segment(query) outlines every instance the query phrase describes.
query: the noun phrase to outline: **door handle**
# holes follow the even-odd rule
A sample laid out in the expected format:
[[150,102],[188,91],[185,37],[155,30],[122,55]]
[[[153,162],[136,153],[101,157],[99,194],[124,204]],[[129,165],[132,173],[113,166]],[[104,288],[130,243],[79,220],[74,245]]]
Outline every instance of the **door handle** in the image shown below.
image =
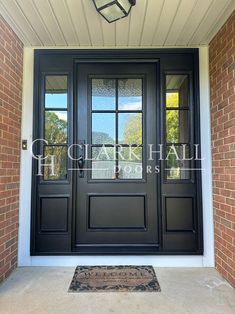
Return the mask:
[[79,177],[82,178],[84,177],[84,169],[83,171],[84,163],[84,159],[82,155],[81,154],[78,160],[77,159],[77,163],[79,170]]
[[78,160],[78,168],[81,169],[82,169],[84,165],[84,161],[83,156],[80,156]]

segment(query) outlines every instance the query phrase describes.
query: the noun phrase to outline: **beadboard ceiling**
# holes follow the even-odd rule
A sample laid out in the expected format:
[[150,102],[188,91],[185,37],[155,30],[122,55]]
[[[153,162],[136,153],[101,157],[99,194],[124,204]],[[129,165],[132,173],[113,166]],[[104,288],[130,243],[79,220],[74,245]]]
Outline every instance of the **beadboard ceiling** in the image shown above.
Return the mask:
[[189,46],[193,47],[208,44],[213,37],[235,8],[235,0],[136,0],[136,4],[132,9],[131,14],[126,18],[111,24],[107,23],[96,11],[92,0],[0,0],[0,13],[14,30],[26,46],[31,46],[48,47],[52,46],[91,47],[172,47]]

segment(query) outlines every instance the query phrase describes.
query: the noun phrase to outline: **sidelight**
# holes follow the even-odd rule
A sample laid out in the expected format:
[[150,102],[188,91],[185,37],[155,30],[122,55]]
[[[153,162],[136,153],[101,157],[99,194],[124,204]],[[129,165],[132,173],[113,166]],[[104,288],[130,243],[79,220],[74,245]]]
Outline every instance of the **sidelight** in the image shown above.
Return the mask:
[[[53,162],[55,162],[54,173],[50,173],[50,167],[44,167],[44,171],[43,180],[49,181],[62,180],[67,180],[67,156],[68,134],[68,84],[66,75],[46,75],[44,84],[45,88],[44,105],[43,115],[44,125],[44,131],[43,138],[48,142],[43,148],[43,155],[45,159],[45,163],[48,163],[52,162],[51,158],[54,158]],[[50,157],[53,155],[55,157]]]
[[165,140],[166,144],[165,165],[165,172],[167,180],[183,180],[181,179],[190,180],[190,171],[191,163],[189,160],[191,135],[190,132],[190,107],[189,80],[189,76],[185,74],[168,74],[165,78],[166,91],[165,98]]

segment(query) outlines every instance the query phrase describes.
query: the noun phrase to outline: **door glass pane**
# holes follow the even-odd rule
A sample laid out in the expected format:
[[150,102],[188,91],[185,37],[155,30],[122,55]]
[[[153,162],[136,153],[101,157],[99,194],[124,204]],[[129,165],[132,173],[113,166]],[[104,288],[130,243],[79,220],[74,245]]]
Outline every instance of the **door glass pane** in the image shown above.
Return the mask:
[[188,87],[189,89],[188,79],[188,75],[181,75],[176,74],[174,75],[166,75],[166,106],[169,107],[179,107],[177,108],[184,107],[189,107],[189,92]]
[[66,109],[67,107],[67,76],[63,75],[47,75],[45,79],[45,108],[52,108],[50,109],[57,108]]
[[186,160],[191,158],[190,157],[190,153],[189,146],[179,145],[181,146],[179,146],[172,145],[167,147],[166,152],[166,165],[165,169],[166,173],[166,178],[169,179],[190,179],[190,160]]
[[[136,111],[142,111],[142,79],[138,78],[134,79],[98,79],[94,78],[92,81],[92,143],[92,178],[97,179],[142,179],[142,173],[141,169],[142,165],[142,147],[136,150],[138,157],[140,154],[140,161],[134,154],[132,160],[127,159],[127,150],[130,148],[124,148],[123,152],[126,153],[122,159],[118,154],[122,148],[116,147],[109,147],[104,149],[96,146],[103,145],[128,144],[142,145],[143,128],[142,113]],[[117,166],[120,166],[120,174],[115,174]],[[106,110],[113,110],[113,112],[106,112]],[[93,112],[97,110],[101,112]],[[116,103],[119,106],[116,108]],[[118,90],[115,89],[117,85]]]
[[116,151],[115,147],[108,147],[102,146],[104,147],[92,147],[92,178],[95,179],[115,179],[115,169],[116,165],[115,161],[116,157]]
[[115,167],[116,163],[115,160],[96,160],[92,161],[92,175],[91,173],[92,179],[115,179]]
[[113,79],[92,79],[92,110],[115,110],[116,105],[115,92],[115,80]]
[[184,143],[188,142],[188,137],[189,133],[188,126],[188,111],[186,110],[167,110],[166,113],[166,134],[167,142],[170,143]]
[[118,139],[119,143],[128,144],[142,144],[142,113],[119,113],[118,118]]
[[53,144],[66,143],[67,141],[67,111],[45,111],[45,138],[48,142],[49,144]]
[[[45,166],[43,167],[44,171],[44,175],[43,178],[45,180],[66,180],[67,178],[67,147],[63,146],[45,146],[44,149],[44,157],[48,157],[42,161],[44,162],[42,163],[47,164],[51,166]],[[54,159],[54,169],[52,165]]]
[[121,110],[142,110],[142,79],[119,79],[118,82],[118,109]]
[[107,147],[103,146],[101,147],[92,147],[92,160],[103,160],[101,161],[108,160],[115,160],[116,158],[116,152],[115,147]]
[[113,113],[92,113],[92,143],[95,144],[114,144],[115,142],[115,114]]
[[121,179],[142,179],[143,175],[142,162],[142,147],[120,147],[122,148],[119,148],[118,173],[118,178]]

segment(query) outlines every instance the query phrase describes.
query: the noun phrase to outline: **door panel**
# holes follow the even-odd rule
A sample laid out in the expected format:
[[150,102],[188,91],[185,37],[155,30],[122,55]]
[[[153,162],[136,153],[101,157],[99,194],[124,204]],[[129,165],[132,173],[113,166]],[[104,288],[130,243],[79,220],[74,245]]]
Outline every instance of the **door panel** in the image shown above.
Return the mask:
[[[79,64],[77,70],[77,130],[78,142],[82,141],[89,145],[78,148],[78,158],[84,157],[85,148],[89,153],[88,160],[84,160],[83,175],[78,169],[76,193],[75,224],[75,237],[74,250],[96,252],[99,246],[99,252],[104,252],[108,246],[110,252],[118,252],[121,247],[123,251],[134,250],[137,246],[139,252],[149,246],[157,250],[159,245],[159,235],[157,197],[157,177],[155,173],[147,174],[145,170],[147,158],[147,144],[157,144],[157,133],[151,130],[156,130],[156,64],[107,64]],[[152,165],[156,165],[156,160],[151,160]]]

